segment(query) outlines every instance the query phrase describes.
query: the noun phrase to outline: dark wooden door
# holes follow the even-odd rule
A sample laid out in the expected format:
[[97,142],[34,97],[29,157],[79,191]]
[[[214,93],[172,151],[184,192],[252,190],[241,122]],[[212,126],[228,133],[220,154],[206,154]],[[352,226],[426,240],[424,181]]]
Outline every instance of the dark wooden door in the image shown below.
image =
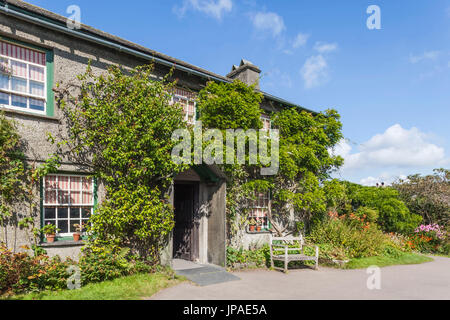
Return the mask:
[[198,198],[198,185],[194,184],[176,184],[175,187],[174,199],[175,215],[175,226],[173,236],[173,254],[174,258],[178,258],[193,261],[198,258],[198,224],[195,218],[195,213],[197,208]]

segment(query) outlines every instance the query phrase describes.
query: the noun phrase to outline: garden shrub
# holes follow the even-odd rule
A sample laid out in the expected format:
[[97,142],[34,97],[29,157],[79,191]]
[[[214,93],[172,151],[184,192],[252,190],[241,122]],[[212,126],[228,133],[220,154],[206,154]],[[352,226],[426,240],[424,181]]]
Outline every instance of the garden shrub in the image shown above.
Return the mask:
[[382,254],[387,244],[391,243],[389,237],[382,232],[374,223],[367,222],[364,218],[360,218],[353,214],[340,216],[332,213],[332,216],[321,221],[314,226],[307,240],[320,246],[320,258],[343,260],[357,258],[376,256]]
[[97,247],[89,245],[83,249],[83,255],[78,263],[70,259],[63,261],[58,256],[51,258],[45,255],[30,255],[27,251],[15,253],[8,249],[4,246],[0,246],[0,296],[6,294],[17,294],[47,290],[60,290],[67,289],[67,281],[71,275],[68,271],[69,266],[75,266],[79,268],[81,273],[81,284],[84,285],[91,283],[100,282],[134,274],[154,272],[154,268],[141,258],[129,254],[130,249],[122,249],[118,247]]
[[243,250],[243,248],[235,249],[231,247],[227,247],[227,266],[233,268],[237,268],[238,264],[242,265],[246,267],[253,267],[262,268],[270,266],[270,249],[268,245],[266,245],[258,249]]
[[0,295],[7,293],[21,293],[37,291],[49,289],[62,289],[67,288],[67,280],[69,276],[66,270],[70,266],[77,263],[69,259],[63,262],[57,257],[51,258],[45,255],[32,256],[25,252],[15,253],[8,249],[4,246],[0,246]]
[[450,254],[450,241],[448,232],[442,227],[437,224],[431,224],[427,225],[421,225],[410,235],[409,239],[409,243],[412,249],[419,251],[423,253],[427,253]]

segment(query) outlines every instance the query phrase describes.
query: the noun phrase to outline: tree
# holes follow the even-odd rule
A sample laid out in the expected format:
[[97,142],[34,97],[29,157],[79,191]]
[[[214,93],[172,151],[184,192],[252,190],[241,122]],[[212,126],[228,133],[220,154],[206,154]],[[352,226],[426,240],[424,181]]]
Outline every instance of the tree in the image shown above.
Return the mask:
[[436,223],[442,225],[448,225],[450,221],[450,170],[446,169],[435,169],[433,175],[422,176],[417,174],[408,176],[406,180],[401,179],[392,185],[399,193],[401,198],[406,204],[411,212],[422,216],[425,223],[430,224]]
[[[167,81],[170,74],[162,81],[152,80],[153,66],[142,66],[127,72],[116,66],[110,67],[105,74],[95,75],[89,66],[84,74],[78,76],[79,84],[68,84],[57,88],[57,100],[62,111],[67,134],[61,138],[63,142],[59,144],[61,154],[79,164],[106,186],[106,200],[100,207],[96,216],[92,221],[91,235],[98,243],[109,242],[130,247],[134,252],[143,256],[153,258],[152,262],[157,263],[159,248],[167,235],[173,229],[173,208],[166,204],[167,190],[171,185],[175,175],[185,169],[186,165],[178,165],[172,161],[171,153],[175,144],[171,138],[175,130],[186,126],[182,119],[182,109],[180,105],[171,103],[171,94],[174,84]],[[143,232],[143,226],[147,231]]]
[[383,231],[388,232],[410,233],[417,227],[422,220],[421,216],[412,213],[401,199],[397,190],[391,187],[377,188],[379,187],[367,187],[348,182],[344,182],[347,189],[348,198],[351,199],[352,206],[351,210],[355,212],[360,208],[366,208],[378,210],[378,215],[377,222]]
[[[227,206],[230,240],[239,245],[239,236],[247,222],[248,200],[254,196],[255,191],[262,192],[270,191],[272,196],[272,209],[269,219],[275,232],[281,234],[292,232],[295,227],[291,218],[308,221],[314,213],[325,212],[327,200],[320,184],[327,179],[332,171],[343,163],[343,158],[332,156],[328,150],[337,144],[342,137],[341,129],[342,125],[336,111],[330,110],[316,115],[293,108],[288,108],[272,115],[273,125],[280,132],[279,151],[280,169],[276,175],[263,177],[260,173],[261,163],[251,164],[247,161],[244,165],[234,164],[222,165],[222,170],[228,175]],[[263,111],[260,106],[263,96],[252,86],[248,86],[237,80],[229,84],[209,83],[199,94],[199,108],[204,129],[210,128],[227,129],[262,129],[261,116]]]

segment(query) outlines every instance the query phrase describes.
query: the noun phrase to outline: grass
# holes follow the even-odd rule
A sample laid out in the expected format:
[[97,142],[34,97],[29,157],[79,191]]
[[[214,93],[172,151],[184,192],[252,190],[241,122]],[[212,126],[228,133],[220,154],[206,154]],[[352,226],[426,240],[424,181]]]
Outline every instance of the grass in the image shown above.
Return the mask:
[[139,300],[146,297],[149,297],[161,290],[180,283],[185,279],[177,276],[173,277],[164,273],[155,273],[153,274],[141,274],[120,278],[113,280],[100,283],[89,284],[77,290],[50,291],[46,291],[10,297],[9,300]]
[[352,259],[345,265],[345,269],[360,269],[367,268],[371,266],[386,267],[384,266],[398,265],[419,264],[433,261],[433,259],[424,255],[415,253],[405,253],[397,257],[387,256],[377,256],[365,258],[356,258]]

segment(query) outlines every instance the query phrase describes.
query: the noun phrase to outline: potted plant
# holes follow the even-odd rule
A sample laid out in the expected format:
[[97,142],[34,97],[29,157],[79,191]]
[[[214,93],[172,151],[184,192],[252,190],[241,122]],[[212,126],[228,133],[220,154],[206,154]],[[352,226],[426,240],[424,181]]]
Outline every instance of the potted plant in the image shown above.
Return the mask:
[[75,242],[79,241],[81,237],[82,232],[84,228],[84,224],[74,224],[75,229],[75,233],[73,233],[73,238]]
[[256,224],[256,220],[253,218],[251,218],[249,222],[249,230],[250,232],[254,232],[255,230]]
[[261,232],[261,221],[258,217],[257,221],[256,230],[257,232]]
[[57,229],[55,225],[53,225],[50,223],[46,224],[41,230],[45,235],[48,243],[52,243],[55,241],[56,235],[57,232],[61,230],[59,229]]

